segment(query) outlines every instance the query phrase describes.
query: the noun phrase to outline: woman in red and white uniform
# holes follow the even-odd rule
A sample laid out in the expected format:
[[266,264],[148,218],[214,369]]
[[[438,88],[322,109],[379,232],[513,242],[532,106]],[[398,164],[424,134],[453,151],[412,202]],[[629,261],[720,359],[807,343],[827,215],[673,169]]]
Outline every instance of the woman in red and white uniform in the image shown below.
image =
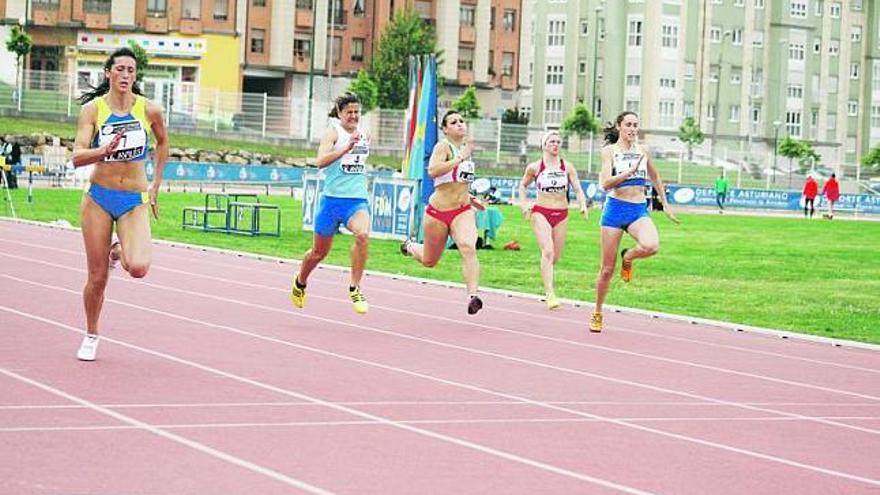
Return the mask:
[[435,189],[429,200],[423,220],[424,232],[424,244],[417,244],[409,240],[400,245],[403,255],[412,256],[425,267],[435,267],[446,247],[447,238],[451,235],[463,260],[463,272],[468,294],[467,313],[473,315],[482,309],[483,303],[477,294],[480,268],[476,253],[477,230],[475,214],[472,208],[473,199],[468,191],[475,176],[475,166],[472,160],[473,144],[467,137],[467,126],[461,114],[451,109],[443,117],[440,126],[446,137],[435,145],[429,162],[428,173],[433,179]]
[[[588,213],[586,200],[575,169],[571,163],[564,160],[559,156],[561,137],[557,131],[549,131],[542,139],[543,158],[527,166],[519,187],[519,199],[523,215],[530,219],[541,253],[540,269],[545,291],[547,307],[552,310],[559,308],[561,304],[556,297],[554,287],[554,267],[561,257],[565,244],[568,221],[568,190],[571,186],[575,191],[581,214],[586,218]],[[527,189],[531,182],[535,182],[537,193],[535,202],[529,202],[527,198]]]

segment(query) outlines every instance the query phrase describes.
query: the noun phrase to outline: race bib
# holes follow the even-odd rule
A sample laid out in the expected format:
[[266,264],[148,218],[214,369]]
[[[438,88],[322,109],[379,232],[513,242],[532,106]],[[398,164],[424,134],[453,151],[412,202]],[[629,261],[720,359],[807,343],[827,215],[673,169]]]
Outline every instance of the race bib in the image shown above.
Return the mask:
[[640,153],[627,153],[617,153],[614,158],[614,164],[612,172],[612,175],[619,175],[625,173],[638,163],[638,170],[630,177],[635,178],[647,178],[647,169],[646,162],[644,159],[644,155]]
[[357,145],[340,159],[341,168],[344,173],[351,174],[362,174],[366,173],[366,164],[369,153],[369,143],[364,140],[363,134]]
[[566,191],[568,186],[568,178],[566,173],[562,171],[546,171],[541,174],[539,187],[544,192],[555,192]]
[[470,160],[466,160],[461,162],[458,166],[458,172],[456,180],[457,182],[461,182],[470,183],[474,181],[475,177],[475,163]]
[[136,119],[132,120],[102,124],[98,136],[98,147],[103,146],[110,142],[119,131],[124,130],[125,132],[116,149],[112,154],[104,159],[104,161],[128,161],[136,159],[140,157],[145,153],[147,146],[147,134],[140,121]]

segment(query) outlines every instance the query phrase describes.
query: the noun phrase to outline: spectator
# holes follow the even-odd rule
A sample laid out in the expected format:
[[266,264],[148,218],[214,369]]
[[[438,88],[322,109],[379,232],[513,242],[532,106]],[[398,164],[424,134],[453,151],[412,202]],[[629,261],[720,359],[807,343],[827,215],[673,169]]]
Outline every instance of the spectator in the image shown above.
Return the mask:
[[828,211],[823,217],[828,219],[833,219],[833,213],[834,203],[838,201],[840,196],[839,188],[839,184],[836,178],[836,174],[832,173],[831,177],[825,184],[823,188],[822,193],[825,197],[827,203]]
[[726,198],[729,188],[729,182],[726,178],[723,169],[721,173],[715,181],[716,204],[717,204],[719,208],[719,213],[723,214],[724,210],[724,203],[726,203]]
[[818,192],[818,183],[808,174],[802,193],[804,200],[804,216],[807,217],[809,211],[809,218],[813,217],[815,211],[814,202]]

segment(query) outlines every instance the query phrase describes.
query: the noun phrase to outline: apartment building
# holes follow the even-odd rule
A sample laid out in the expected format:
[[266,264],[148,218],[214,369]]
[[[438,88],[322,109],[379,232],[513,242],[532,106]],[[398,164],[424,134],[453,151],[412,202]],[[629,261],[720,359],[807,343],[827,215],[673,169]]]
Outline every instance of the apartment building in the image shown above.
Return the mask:
[[776,138],[788,135],[814,142],[826,163],[855,163],[858,157],[880,142],[880,15],[878,2],[862,0],[547,0],[534,2],[535,59],[530,104],[533,124],[555,127],[579,100],[595,107],[602,121],[612,120],[622,110],[638,111],[648,142],[667,148],[678,146],[672,140],[685,117],[694,116],[708,137],[715,131],[720,147],[767,152]]
[[[235,23],[237,5],[229,0],[97,0],[0,0],[0,34],[6,39],[13,24],[24,24],[33,41],[33,47],[23,68],[35,71],[62,72],[75,75],[76,89],[81,90],[99,82],[103,71],[102,65],[109,53],[131,40],[146,49],[151,57],[151,65],[145,76],[144,91],[152,98],[172,101],[167,97],[174,88],[178,102],[187,97],[179,94],[182,88],[206,87],[228,92],[241,91],[241,81],[237,64],[228,62],[236,59],[239,49]],[[0,69],[0,80],[11,84],[15,79],[15,64],[3,63]],[[41,89],[41,85],[57,84],[57,79],[33,77],[27,82],[32,89]]]

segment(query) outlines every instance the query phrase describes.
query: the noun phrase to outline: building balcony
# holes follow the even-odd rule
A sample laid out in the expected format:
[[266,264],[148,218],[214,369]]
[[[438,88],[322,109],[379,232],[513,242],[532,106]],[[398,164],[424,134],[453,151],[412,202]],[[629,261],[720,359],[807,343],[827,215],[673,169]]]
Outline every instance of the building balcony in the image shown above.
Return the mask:
[[295,15],[295,27],[301,27],[308,28],[312,27],[312,23],[313,11],[311,10],[297,9]]
[[35,3],[33,7],[34,9],[32,16],[34,24],[38,26],[56,26],[58,22],[58,6],[54,5]]
[[459,69],[457,72],[457,83],[461,85],[466,86],[473,85],[475,80],[474,72],[470,70],[463,70]]
[[191,18],[181,18],[180,23],[179,30],[181,34],[200,35],[202,32],[202,23],[200,19]]
[[473,26],[460,26],[459,31],[459,41],[466,43],[474,43],[476,38],[475,29]]
[[294,55],[294,70],[297,72],[308,72],[310,68],[310,60],[308,56],[302,56]]
[[90,12],[86,11],[85,14],[85,19],[84,24],[86,28],[93,29],[108,29],[110,25],[110,13],[100,13]]
[[166,33],[169,31],[168,26],[168,18],[164,16],[160,17],[153,17],[152,15],[148,15],[146,19],[145,26],[145,31],[149,33]]

